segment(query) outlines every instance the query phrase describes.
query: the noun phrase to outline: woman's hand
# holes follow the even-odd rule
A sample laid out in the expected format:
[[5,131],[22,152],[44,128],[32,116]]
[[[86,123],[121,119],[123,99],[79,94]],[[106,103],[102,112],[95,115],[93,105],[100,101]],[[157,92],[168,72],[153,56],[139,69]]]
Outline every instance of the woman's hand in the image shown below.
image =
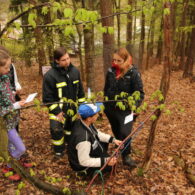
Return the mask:
[[122,142],[121,140],[114,139],[114,143],[119,146]]
[[21,107],[22,107],[26,104],[25,101],[26,100],[22,100],[18,102]]
[[112,157],[110,161],[108,163],[109,166],[114,166],[117,162],[117,158],[116,157]]

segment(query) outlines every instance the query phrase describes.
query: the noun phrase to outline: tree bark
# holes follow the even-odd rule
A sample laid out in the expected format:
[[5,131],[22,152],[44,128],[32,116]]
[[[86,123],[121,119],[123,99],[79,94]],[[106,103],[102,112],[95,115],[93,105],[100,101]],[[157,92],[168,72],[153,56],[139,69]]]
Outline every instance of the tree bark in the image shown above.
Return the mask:
[[[132,32],[133,28],[132,30],[133,20],[132,13],[128,13],[130,14],[127,14],[127,21],[126,36],[126,40],[127,44],[126,47],[130,54],[131,52],[132,54]],[[128,0],[128,6],[129,4],[132,8],[133,6],[133,0]]]
[[[143,11],[142,9],[141,22],[141,34],[140,38],[139,51],[139,60],[138,65],[140,70],[142,71],[144,70],[143,63],[144,50],[145,44],[145,16]],[[142,0],[144,1],[146,0]]]
[[[161,80],[160,89],[164,97],[165,98],[161,101],[159,101],[159,104],[164,103],[166,99],[166,95],[167,96],[170,84],[171,63],[170,61],[171,57],[171,34],[171,16],[169,15],[165,15],[164,18],[164,52],[163,50],[164,56],[164,61],[163,72]],[[155,112],[157,119],[153,121],[151,127],[149,135],[147,142],[147,146],[146,149],[143,163],[142,167],[143,167],[145,171],[147,171],[149,167],[151,161],[153,149],[154,141],[155,141],[156,129],[158,122],[159,119],[161,115],[161,110],[159,109]],[[169,8],[171,11],[171,4],[167,2],[164,3],[164,8]]]
[[[120,46],[121,39],[120,38],[121,34],[120,36],[121,28],[121,23],[120,14],[119,14],[115,17],[117,17],[117,31],[118,29],[117,34],[117,44],[119,48]],[[117,1],[117,0],[114,1],[115,4],[116,12],[120,12],[121,2],[121,0],[118,0],[118,4]]]
[[[103,59],[104,69],[104,73],[105,75],[107,71],[110,66],[112,60],[112,56],[114,49],[114,34],[104,33],[103,34]],[[100,0],[101,17],[104,17],[112,14],[113,12],[113,7],[112,0]],[[105,27],[113,27],[114,25],[114,18],[112,17],[108,17],[110,18],[105,18],[101,20],[102,22],[102,26]]]
[[[189,44],[190,44],[188,52],[187,60],[185,64],[183,75],[184,78],[188,77],[192,77],[193,75],[193,65],[195,61],[195,55],[194,57],[195,51],[195,28],[192,28],[191,36],[191,40]],[[192,24],[190,25],[195,25],[195,16],[193,16],[192,19]],[[194,11],[192,11],[193,14],[195,10],[194,8]]]
[[[92,24],[88,24],[90,25],[86,27],[88,28],[84,28],[83,33],[84,31],[84,38],[85,56],[85,63],[87,75],[86,74],[87,86],[88,87],[93,91],[95,91],[95,84],[94,80],[95,76],[94,57],[95,56],[94,49],[94,26]],[[93,10],[93,0],[88,0],[83,3],[86,9]]]

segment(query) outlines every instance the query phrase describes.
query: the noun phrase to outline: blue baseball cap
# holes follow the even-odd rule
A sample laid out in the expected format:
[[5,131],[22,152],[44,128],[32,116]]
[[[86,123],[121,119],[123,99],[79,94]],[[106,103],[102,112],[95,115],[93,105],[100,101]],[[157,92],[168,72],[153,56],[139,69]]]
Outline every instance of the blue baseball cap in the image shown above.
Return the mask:
[[87,118],[92,116],[99,112],[101,110],[100,106],[104,104],[100,103],[96,103],[94,104],[81,104],[79,107],[78,112],[81,116],[83,118]]

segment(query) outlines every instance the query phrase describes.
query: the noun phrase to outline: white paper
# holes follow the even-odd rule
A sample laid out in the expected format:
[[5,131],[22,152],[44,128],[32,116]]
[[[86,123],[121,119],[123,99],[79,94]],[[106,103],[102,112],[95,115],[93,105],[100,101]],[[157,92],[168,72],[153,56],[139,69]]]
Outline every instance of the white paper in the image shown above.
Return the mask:
[[131,114],[126,116],[124,122],[124,124],[126,124],[132,121],[133,121],[133,113],[131,113]]
[[37,93],[32,93],[34,94],[31,94],[26,98],[25,103],[27,103],[33,101],[34,99],[37,95]]

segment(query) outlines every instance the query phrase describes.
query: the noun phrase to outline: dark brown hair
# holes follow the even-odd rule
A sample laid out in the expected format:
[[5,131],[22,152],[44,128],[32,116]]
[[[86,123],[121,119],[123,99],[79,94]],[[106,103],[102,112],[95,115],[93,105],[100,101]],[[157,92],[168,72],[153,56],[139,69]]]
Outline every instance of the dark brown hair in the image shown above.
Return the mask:
[[68,53],[66,49],[64,47],[60,47],[54,50],[54,60],[58,60],[63,56]]
[[6,65],[6,61],[11,58],[8,53],[3,50],[0,50],[0,66],[5,66]]

